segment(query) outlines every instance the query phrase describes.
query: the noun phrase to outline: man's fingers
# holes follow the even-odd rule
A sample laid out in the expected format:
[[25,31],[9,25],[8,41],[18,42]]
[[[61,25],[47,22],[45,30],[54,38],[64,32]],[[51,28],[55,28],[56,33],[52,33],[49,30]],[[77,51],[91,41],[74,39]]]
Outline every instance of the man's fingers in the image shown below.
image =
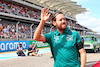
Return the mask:
[[46,17],[47,19],[44,20],[48,20],[48,18],[49,18],[51,14],[49,14],[49,9],[45,8],[44,7],[41,11],[41,18],[45,19],[44,18]]
[[49,9],[46,9],[46,14],[48,17],[49,11]]
[[48,17],[50,17],[51,14],[49,13]]
[[44,13],[46,13],[47,8],[44,8]]
[[41,12],[42,13],[44,14],[46,9],[47,8],[43,8]]
[[41,13],[44,13],[44,7],[41,11]]
[[48,15],[49,12],[49,9],[46,10]]
[[41,13],[48,15],[49,11],[49,9],[45,8],[44,7],[41,11]]

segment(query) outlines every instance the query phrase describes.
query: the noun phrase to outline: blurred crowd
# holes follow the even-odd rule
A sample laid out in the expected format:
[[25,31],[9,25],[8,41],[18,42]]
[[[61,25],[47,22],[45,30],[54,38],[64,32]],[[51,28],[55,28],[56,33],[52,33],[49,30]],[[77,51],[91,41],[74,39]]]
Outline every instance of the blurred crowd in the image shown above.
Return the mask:
[[[16,31],[16,23],[9,21],[5,20],[7,21],[4,20],[0,22],[0,38],[16,38],[16,34],[17,36]],[[30,29],[29,25],[23,24],[24,25],[20,24],[18,26],[18,35],[20,38],[25,37],[26,34],[29,38],[30,36],[29,37],[30,34]]]
[[40,19],[40,11],[38,11],[32,10],[26,7],[19,6],[9,3],[2,1],[0,1],[0,12],[2,12],[15,15],[26,17],[30,18],[39,19]]
[[[18,23],[13,21],[7,20],[2,19],[4,20],[0,21],[0,38],[16,38],[17,33],[16,30],[16,24]],[[20,23],[19,22],[18,29],[18,37],[21,38],[31,38],[31,29],[30,28],[31,24],[27,23],[22,23],[24,22]],[[50,32],[50,27],[44,27],[42,33],[44,34]],[[35,30],[37,26],[38,25],[33,25],[32,28],[32,37],[33,35]]]

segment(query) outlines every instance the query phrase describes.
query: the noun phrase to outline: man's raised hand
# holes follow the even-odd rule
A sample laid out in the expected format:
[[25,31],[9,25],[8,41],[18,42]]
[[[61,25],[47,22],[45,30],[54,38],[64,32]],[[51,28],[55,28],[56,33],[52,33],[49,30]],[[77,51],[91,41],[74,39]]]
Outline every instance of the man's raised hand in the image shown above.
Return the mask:
[[49,18],[51,14],[49,14],[49,9],[45,8],[44,7],[41,11],[41,21],[42,21],[46,22]]

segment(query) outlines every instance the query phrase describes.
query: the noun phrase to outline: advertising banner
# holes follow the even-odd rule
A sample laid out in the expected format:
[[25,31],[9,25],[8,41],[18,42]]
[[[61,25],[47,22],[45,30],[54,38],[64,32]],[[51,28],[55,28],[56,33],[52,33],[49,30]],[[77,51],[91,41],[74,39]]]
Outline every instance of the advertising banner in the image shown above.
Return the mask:
[[13,51],[17,50],[18,44],[21,43],[23,48],[24,49],[28,49],[29,47],[29,41],[0,41],[0,52],[2,52]]
[[30,43],[28,44],[33,45],[33,43],[35,43],[37,47],[38,48],[49,47],[50,47],[48,43],[39,42],[39,41],[32,40],[28,42]]

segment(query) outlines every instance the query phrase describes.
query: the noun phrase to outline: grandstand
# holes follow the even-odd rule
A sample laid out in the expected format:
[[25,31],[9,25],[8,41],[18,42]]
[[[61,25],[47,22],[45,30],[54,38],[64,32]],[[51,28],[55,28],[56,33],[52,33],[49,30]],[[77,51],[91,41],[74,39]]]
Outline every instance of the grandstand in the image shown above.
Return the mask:
[[[86,34],[86,32],[91,32],[92,30],[85,27],[77,23],[77,20],[75,19],[75,15],[79,13],[81,13],[85,11],[85,8],[81,8],[81,5],[77,5],[76,2],[73,2],[69,0],[57,0],[59,1],[53,0],[0,0],[0,38],[1,42],[3,40],[32,40],[34,32],[39,23],[41,18],[40,17],[41,9],[44,7],[46,7],[50,9],[50,12],[51,14],[55,12],[60,11],[64,13],[66,18],[67,24],[70,29],[80,31],[82,35]],[[46,33],[50,32],[50,30],[51,30],[55,31],[55,28],[51,28],[50,25],[50,21],[51,23],[50,18],[45,24],[45,25],[42,32],[43,34]]]

